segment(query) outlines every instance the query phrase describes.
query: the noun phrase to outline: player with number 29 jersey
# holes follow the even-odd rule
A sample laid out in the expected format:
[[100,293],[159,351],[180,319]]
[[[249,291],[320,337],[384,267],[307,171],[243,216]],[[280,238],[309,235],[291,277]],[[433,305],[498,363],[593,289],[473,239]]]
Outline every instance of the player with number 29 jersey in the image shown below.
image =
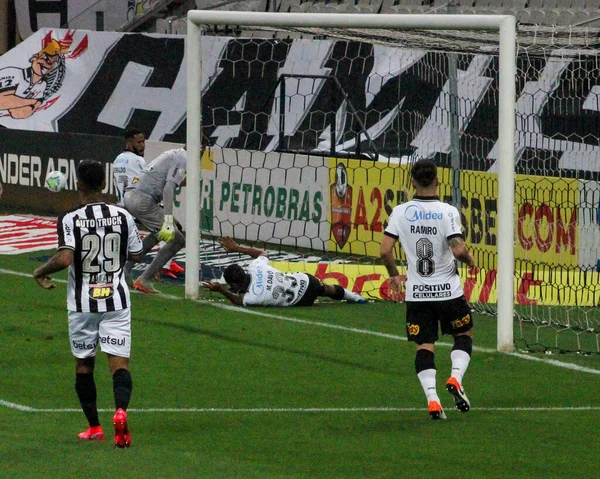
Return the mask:
[[453,206],[440,201],[437,197],[423,197],[415,196],[411,201],[395,206],[384,234],[399,240],[407,258],[408,268],[406,287],[406,301],[429,301],[455,299],[463,295],[463,290],[457,272],[455,258],[446,243],[454,237],[462,237],[461,222],[458,210]]
[[91,203],[83,206],[60,217],[57,224],[58,238],[58,249],[68,248],[74,250],[75,255],[82,255],[69,266],[68,275],[69,284],[67,302],[67,310],[79,312],[103,312],[116,311],[128,308],[130,304],[130,296],[123,270],[128,254],[139,254],[142,250],[142,243],[132,215],[122,208],[104,203]]

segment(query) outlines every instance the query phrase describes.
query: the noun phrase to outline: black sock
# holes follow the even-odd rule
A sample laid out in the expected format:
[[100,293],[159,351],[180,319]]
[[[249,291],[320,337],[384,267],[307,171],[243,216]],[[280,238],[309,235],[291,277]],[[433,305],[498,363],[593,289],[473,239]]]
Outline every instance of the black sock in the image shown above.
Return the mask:
[[89,423],[90,427],[95,427],[100,425],[97,407],[97,393],[93,373],[84,374],[76,373],[76,377],[75,388],[83,411]]
[[422,371],[430,369],[436,369],[434,357],[434,353],[428,350],[424,349],[420,349],[416,351],[415,360],[415,368],[417,375]]
[[130,372],[126,369],[117,369],[113,375],[113,387],[116,409],[122,408],[120,409],[126,410],[128,406],[132,392],[132,380]]
[[332,299],[339,300],[343,300],[344,298],[344,288],[338,285],[334,285],[335,291],[334,296],[333,294]]
[[465,335],[459,335],[454,338],[454,343],[452,351],[457,350],[461,350],[466,352],[470,356],[472,353],[472,337]]

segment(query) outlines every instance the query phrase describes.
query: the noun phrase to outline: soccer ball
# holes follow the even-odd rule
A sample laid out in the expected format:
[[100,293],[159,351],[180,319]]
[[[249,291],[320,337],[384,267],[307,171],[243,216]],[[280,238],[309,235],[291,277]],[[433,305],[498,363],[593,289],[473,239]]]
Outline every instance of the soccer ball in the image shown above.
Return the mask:
[[65,174],[58,170],[54,170],[47,174],[45,181],[45,187],[53,192],[59,192],[65,189],[67,185],[67,178]]

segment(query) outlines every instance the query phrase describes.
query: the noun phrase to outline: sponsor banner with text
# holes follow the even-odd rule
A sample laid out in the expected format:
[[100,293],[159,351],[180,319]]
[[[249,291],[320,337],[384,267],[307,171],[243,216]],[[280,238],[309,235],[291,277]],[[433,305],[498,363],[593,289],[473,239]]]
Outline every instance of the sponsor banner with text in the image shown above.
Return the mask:
[[[515,304],[523,306],[564,306],[597,307],[600,302],[600,274],[595,271],[585,272],[555,268],[554,269],[526,270],[517,270],[514,283]],[[350,264],[281,262],[271,261],[274,267],[286,273],[299,271],[311,274],[328,284],[337,284],[371,299],[404,300],[404,292],[394,297],[390,291],[387,273],[385,267],[378,265],[364,265]],[[462,266],[459,271],[466,298],[470,303],[495,304],[497,300],[496,270],[475,269],[469,270]],[[406,267],[399,267],[400,276],[406,275]]]
[[[359,160],[338,160],[331,158],[329,166],[329,189],[331,236],[330,251],[375,257],[379,257],[379,246],[393,208],[399,203],[409,200],[415,192],[410,186],[408,165],[390,165]],[[515,258],[525,264],[531,264],[569,267],[578,265],[578,230],[586,225],[578,223],[578,205],[580,201],[579,180],[562,178],[517,175],[515,191]],[[460,175],[461,204],[459,209],[466,241],[474,252],[478,266],[488,269],[496,269],[498,225],[497,221],[498,199],[497,175],[492,173],[469,171],[462,171]],[[438,167],[439,184],[438,193],[442,201],[452,202],[452,170]],[[592,263],[584,266],[595,268],[597,256],[591,254]]]

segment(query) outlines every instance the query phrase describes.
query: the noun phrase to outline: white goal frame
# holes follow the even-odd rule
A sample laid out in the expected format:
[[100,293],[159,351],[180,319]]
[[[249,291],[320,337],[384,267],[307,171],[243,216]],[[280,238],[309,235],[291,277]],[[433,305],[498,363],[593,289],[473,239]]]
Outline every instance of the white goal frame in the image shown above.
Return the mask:
[[499,120],[498,143],[499,158],[498,179],[498,246],[497,303],[498,319],[497,346],[499,351],[513,351],[514,275],[514,203],[515,167],[514,158],[516,87],[516,22],[514,17],[509,15],[467,15],[355,14],[279,13],[189,10],[187,16],[187,33],[186,44],[187,66],[187,144],[188,162],[186,198],[186,260],[185,293],[187,298],[195,299],[199,297],[200,185],[202,62],[201,51],[202,25],[221,25],[267,27],[306,27],[404,30],[421,29],[474,30],[499,31]]

